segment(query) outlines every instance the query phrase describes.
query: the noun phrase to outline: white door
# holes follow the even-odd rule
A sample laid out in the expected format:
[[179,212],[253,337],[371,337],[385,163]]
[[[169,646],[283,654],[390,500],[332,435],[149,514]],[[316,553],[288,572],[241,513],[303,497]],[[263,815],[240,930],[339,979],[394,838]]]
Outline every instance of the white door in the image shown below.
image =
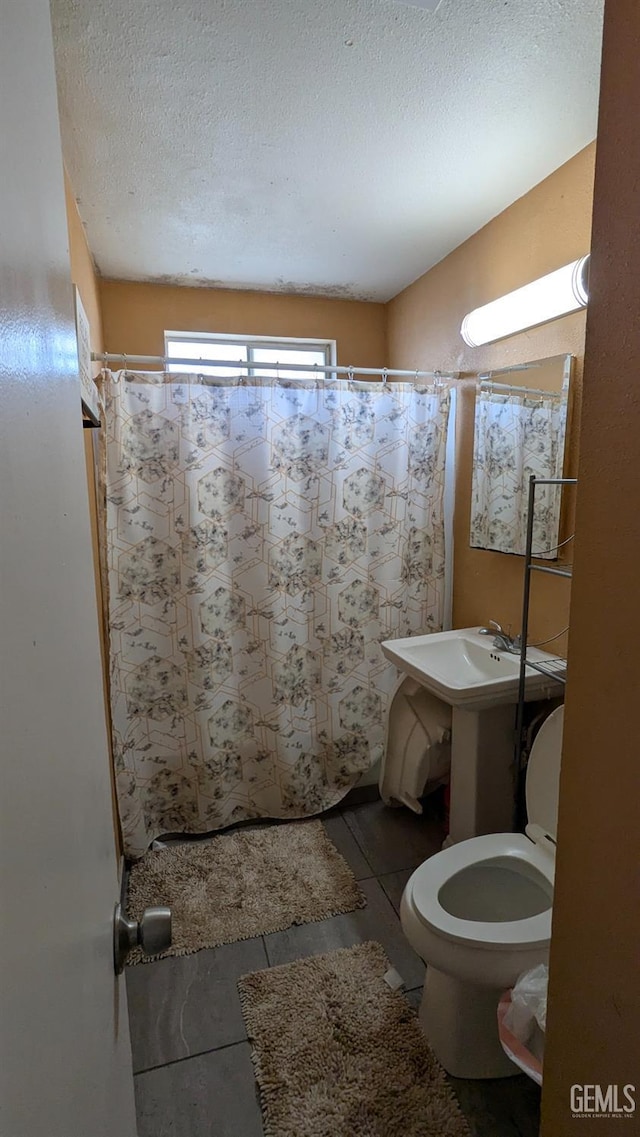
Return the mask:
[[118,896],[96,606],[79,400],[50,19],[47,0],[0,0],[0,977],[0,1134],[4,1137],[134,1137],[136,1129],[125,991],[112,966],[112,912]]

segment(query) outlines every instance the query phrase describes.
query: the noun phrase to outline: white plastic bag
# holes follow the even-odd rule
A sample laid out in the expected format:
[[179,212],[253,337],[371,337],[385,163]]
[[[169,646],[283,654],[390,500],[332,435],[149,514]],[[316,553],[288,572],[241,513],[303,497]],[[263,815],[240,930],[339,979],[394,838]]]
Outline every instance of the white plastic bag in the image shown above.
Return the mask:
[[506,1026],[519,1040],[525,1043],[529,1040],[535,1022],[544,1033],[546,1026],[546,1008],[547,1002],[548,968],[544,963],[520,975],[511,993],[511,1005],[505,1017]]
[[498,1007],[499,1036],[503,1049],[514,1063],[540,1085],[542,1081],[542,1061],[544,1050],[544,1034],[546,1026],[546,1012],[548,977],[548,967],[542,964],[521,975],[512,990],[503,996]]

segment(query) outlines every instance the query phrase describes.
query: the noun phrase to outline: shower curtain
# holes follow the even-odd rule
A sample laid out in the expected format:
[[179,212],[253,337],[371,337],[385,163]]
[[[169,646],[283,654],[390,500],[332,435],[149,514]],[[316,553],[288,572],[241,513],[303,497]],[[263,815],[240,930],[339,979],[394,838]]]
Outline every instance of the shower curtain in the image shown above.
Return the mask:
[[[530,397],[479,390],[476,398],[470,546],[517,554],[525,554],[529,477],[562,478],[567,408],[567,397]],[[561,493],[559,486],[543,486],[537,490],[533,534],[534,556],[555,558],[559,529]]]
[[105,377],[104,477],[112,724],[118,798],[127,855],[139,857],[155,837],[168,832],[206,832],[252,817],[293,818],[315,814],[337,803],[383,753],[387,705],[398,676],[380,650],[380,640],[441,628],[444,586],[443,492],[449,396],[447,388],[358,382],[233,379],[123,372]]

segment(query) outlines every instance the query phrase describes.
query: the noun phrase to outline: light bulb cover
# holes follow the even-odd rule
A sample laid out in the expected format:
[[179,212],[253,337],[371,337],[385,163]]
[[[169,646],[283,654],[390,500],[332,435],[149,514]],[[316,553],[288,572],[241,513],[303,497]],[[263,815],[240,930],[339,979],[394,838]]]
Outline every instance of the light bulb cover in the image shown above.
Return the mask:
[[589,253],[581,258],[487,304],[472,311],[465,316],[461,326],[461,336],[470,347],[477,347],[506,337],[521,331],[547,322],[585,307],[588,301],[588,281]]

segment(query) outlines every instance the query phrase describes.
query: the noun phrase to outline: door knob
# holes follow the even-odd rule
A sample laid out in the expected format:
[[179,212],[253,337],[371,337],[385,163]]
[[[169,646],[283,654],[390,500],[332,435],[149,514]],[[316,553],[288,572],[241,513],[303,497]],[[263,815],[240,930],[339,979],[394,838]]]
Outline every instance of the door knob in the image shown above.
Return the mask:
[[139,946],[146,955],[155,955],[167,950],[172,944],[171,908],[158,906],[146,908],[139,921],[127,917],[119,902],[114,910],[114,966],[117,975],[122,972],[129,952]]

